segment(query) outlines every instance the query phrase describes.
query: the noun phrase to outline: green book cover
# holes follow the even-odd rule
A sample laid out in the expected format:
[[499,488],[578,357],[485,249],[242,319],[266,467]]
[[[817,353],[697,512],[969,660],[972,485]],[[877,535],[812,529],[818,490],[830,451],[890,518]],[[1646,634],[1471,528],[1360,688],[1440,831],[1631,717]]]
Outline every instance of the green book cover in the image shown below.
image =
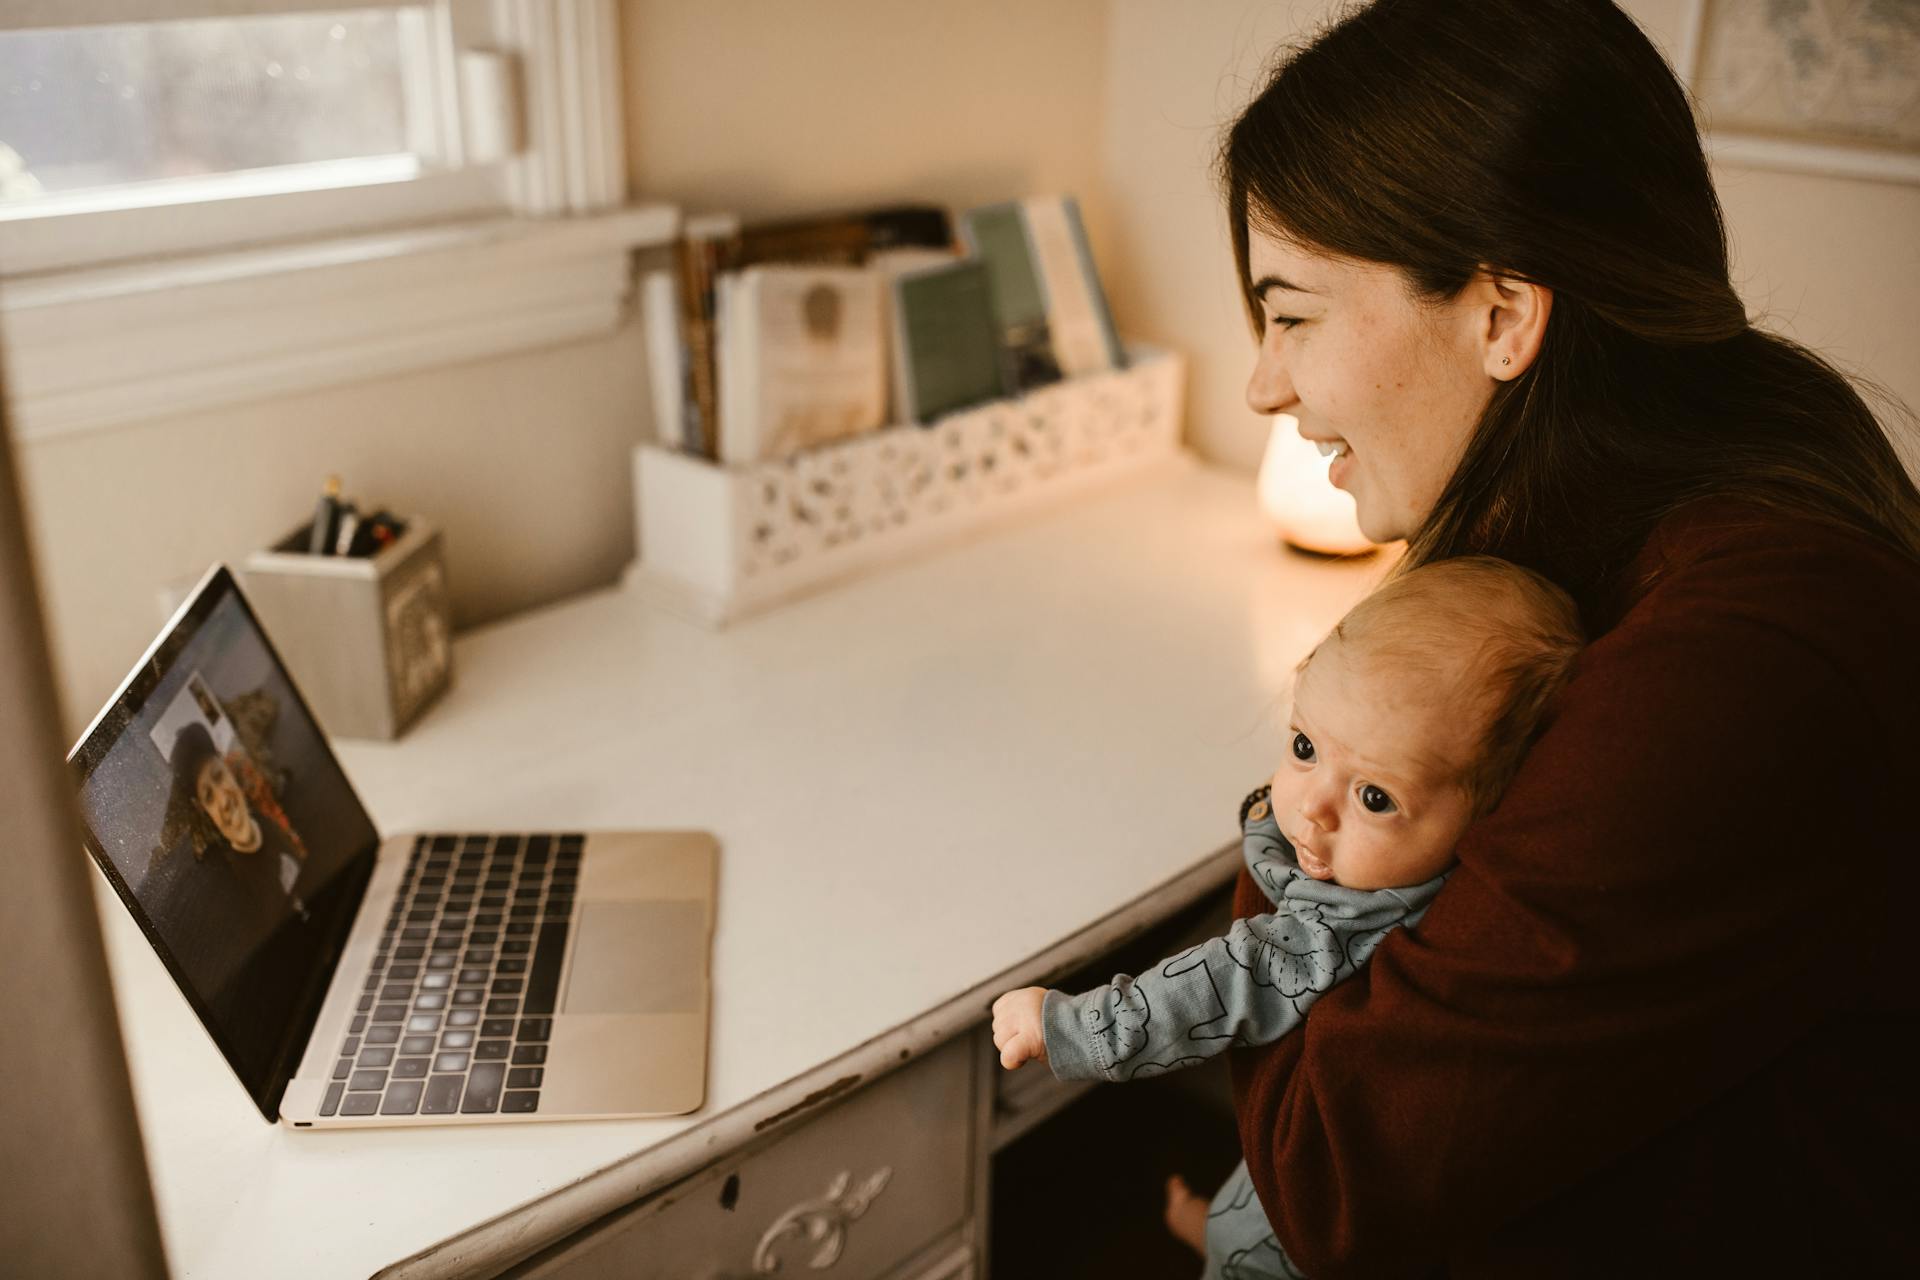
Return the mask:
[[937,417],[1008,394],[986,265],[970,258],[950,265],[904,274],[895,280],[895,353],[907,417],[915,423],[930,423]]

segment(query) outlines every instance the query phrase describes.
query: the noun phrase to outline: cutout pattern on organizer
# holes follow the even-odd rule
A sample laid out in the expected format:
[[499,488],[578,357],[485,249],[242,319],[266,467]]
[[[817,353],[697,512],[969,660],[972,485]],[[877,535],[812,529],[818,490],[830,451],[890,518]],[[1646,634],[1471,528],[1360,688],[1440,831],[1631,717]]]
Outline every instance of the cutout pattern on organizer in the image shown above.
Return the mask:
[[752,468],[747,486],[740,567],[743,576],[775,573],[800,561],[940,522],[1012,495],[1039,490],[1065,477],[1152,452],[1169,452],[1178,444],[1180,371],[1174,360],[1149,359],[1122,370],[1040,388],[1016,400],[998,401],[948,416],[930,428],[897,427]]

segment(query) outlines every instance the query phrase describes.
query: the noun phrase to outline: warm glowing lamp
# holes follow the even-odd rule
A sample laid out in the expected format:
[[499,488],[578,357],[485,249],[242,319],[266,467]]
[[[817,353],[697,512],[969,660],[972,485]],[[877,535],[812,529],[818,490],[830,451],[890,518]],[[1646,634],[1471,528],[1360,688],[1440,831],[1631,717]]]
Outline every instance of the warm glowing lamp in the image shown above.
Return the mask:
[[1258,483],[1260,504],[1288,544],[1307,551],[1331,555],[1356,554],[1372,550],[1375,545],[1360,532],[1353,495],[1332,486],[1328,478],[1330,459],[1320,455],[1315,445],[1299,436],[1297,420],[1291,414],[1274,415],[1273,426],[1259,472]]

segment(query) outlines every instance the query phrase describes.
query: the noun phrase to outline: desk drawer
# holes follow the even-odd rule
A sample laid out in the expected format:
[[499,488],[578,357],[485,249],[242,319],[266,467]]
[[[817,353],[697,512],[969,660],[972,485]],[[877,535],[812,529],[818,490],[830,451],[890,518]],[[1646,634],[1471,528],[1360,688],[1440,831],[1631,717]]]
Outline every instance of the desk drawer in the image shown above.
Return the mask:
[[594,1280],[739,1280],[758,1275],[826,1273],[834,1280],[878,1280],[966,1220],[972,1173],[973,1061],[972,1038],[963,1036],[836,1103],[831,1109],[759,1148],[741,1152],[635,1207],[615,1214],[510,1273],[514,1276]]

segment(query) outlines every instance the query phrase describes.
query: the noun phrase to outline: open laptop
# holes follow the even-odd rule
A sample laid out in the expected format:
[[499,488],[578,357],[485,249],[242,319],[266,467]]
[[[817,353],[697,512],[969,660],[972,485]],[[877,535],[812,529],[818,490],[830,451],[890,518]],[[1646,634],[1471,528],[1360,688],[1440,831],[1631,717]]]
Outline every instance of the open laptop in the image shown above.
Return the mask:
[[540,831],[379,835],[228,569],[212,568],[70,752],[88,847],[263,1115],[301,1129],[673,1115],[699,1108],[704,1097],[717,845],[707,833]]

